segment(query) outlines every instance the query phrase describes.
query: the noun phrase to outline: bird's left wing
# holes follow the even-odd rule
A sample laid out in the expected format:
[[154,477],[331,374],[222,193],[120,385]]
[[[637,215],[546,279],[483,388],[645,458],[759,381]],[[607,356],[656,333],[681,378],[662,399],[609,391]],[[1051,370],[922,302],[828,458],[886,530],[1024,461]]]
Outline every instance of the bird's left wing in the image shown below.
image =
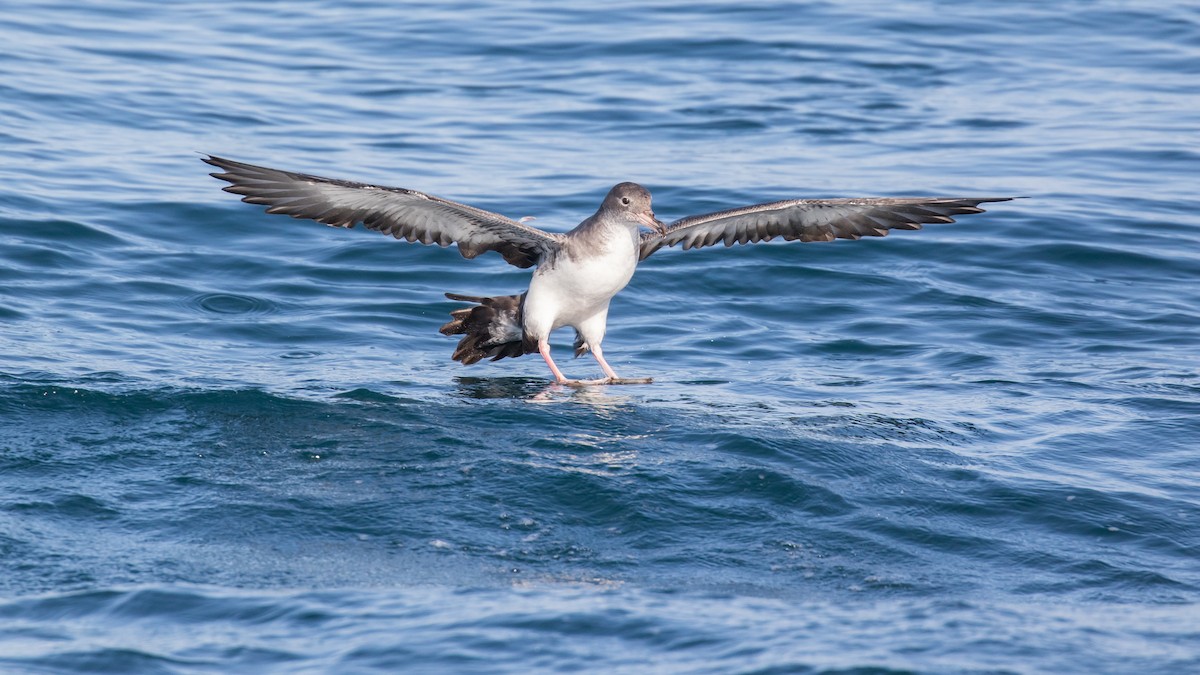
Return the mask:
[[331,226],[349,228],[360,222],[367,228],[413,242],[446,246],[456,243],[464,258],[473,258],[486,251],[497,251],[511,264],[524,269],[536,264],[561,244],[562,236],[523,224],[498,214],[412,190],[344,181],[256,166],[209,155],[203,161],[224,171],[212,176],[230,183],[223,190],[243,196],[241,201],[267,206],[267,212],[314,220]]
[[641,237],[640,258],[644,259],[660,248],[681,244],[684,250],[722,243],[726,246],[772,240],[777,237],[790,241],[831,241],[835,239],[858,239],[864,236],[886,236],[891,229],[918,230],[923,223],[952,223],[954,216],[984,212],[979,203],[1007,201],[1013,198],[886,198],[802,199],[760,204],[682,218],[668,225],[663,232],[644,233]]

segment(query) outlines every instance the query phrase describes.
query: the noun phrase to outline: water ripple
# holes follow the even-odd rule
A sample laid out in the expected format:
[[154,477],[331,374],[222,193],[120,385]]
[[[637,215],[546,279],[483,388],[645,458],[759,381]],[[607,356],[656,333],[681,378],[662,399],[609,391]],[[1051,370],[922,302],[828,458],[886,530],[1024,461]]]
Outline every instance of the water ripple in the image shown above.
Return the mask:
[[275,303],[263,298],[227,293],[204,293],[189,298],[188,305],[198,310],[209,313],[223,315],[257,315],[274,313],[277,309]]

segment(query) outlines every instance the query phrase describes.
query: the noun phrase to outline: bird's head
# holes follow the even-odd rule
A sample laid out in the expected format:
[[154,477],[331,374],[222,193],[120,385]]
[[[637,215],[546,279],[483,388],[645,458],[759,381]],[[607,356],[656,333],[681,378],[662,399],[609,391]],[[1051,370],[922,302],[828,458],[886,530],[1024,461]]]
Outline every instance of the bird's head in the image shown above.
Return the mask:
[[665,233],[667,226],[656,218],[652,209],[650,192],[638,184],[630,182],[624,182],[613,187],[606,197],[600,209],[613,213],[622,214],[644,226],[660,233]]

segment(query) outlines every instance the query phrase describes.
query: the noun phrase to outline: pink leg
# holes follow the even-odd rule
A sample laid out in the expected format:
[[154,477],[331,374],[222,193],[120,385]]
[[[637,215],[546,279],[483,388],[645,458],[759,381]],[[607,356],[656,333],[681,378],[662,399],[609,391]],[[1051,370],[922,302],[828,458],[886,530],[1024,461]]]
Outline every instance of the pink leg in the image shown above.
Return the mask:
[[591,347],[591,351],[605,374],[609,379],[614,380],[620,379],[615,372],[609,365],[603,357],[603,354],[598,344]]
[[538,341],[538,348],[541,355],[551,370],[557,383],[566,383],[567,379],[562,373],[551,358],[548,341],[543,339]]

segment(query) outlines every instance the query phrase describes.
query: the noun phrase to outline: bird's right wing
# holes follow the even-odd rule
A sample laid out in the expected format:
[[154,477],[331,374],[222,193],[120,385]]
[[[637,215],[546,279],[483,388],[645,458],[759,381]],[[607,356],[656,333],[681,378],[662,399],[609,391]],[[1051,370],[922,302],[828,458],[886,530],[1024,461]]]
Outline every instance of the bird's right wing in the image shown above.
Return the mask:
[[509,263],[522,268],[532,267],[560,245],[563,236],[535,228],[494,213],[412,190],[338,180],[256,166],[209,155],[202,160],[225,171],[210,175],[230,183],[224,190],[242,196],[243,202],[268,206],[267,212],[314,220],[335,227],[350,228],[361,222],[367,228],[409,241],[445,247],[455,243],[464,258],[473,258],[486,251],[497,251]]

